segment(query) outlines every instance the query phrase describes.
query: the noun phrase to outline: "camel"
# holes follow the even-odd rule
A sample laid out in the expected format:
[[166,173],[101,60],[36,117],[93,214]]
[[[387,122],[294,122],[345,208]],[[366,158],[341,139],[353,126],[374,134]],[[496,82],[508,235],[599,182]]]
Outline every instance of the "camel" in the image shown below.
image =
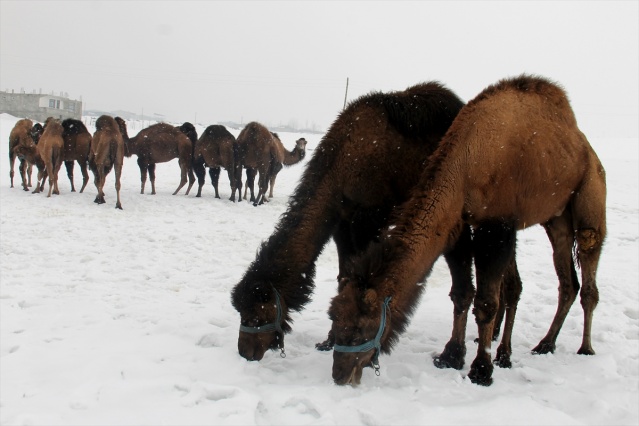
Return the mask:
[[48,175],[49,183],[49,189],[47,197],[51,197],[52,193],[56,195],[60,194],[58,186],[58,174],[64,158],[64,137],[63,139],[64,128],[58,119],[47,120],[44,130],[36,147],[37,153],[41,160],[35,163],[39,165],[38,180],[42,180],[42,185],[37,185],[33,193],[37,193],[41,192],[44,181]]
[[[9,140],[10,179],[10,187],[14,188],[14,169],[15,161],[18,156],[15,150],[18,145],[22,145],[27,146],[35,143],[32,133],[33,123],[30,119],[22,119],[17,121],[10,133]],[[31,181],[32,171],[32,163],[24,158],[19,158],[19,169],[22,180],[23,188],[26,192],[32,185]]]
[[[241,168],[246,168],[247,179],[246,184],[251,194],[250,200],[256,206],[268,201],[266,194],[270,181],[274,185],[275,177],[283,165],[288,166],[298,163],[305,157],[306,147],[306,141],[303,137],[297,141],[295,148],[291,151],[287,151],[280,140],[277,134],[270,132],[263,124],[252,122],[245,126],[238,136],[237,141],[239,149],[239,162]],[[254,180],[256,174],[259,174],[258,185],[258,196],[254,197]],[[241,189],[241,177],[237,187]]]
[[62,123],[64,130],[63,136],[64,140],[64,161],[71,187],[71,192],[75,192],[74,179],[74,161],[77,161],[81,169],[83,179],[83,183],[79,193],[83,192],[89,180],[89,176],[87,168],[92,136],[82,121],[74,119],[65,119]]
[[[205,167],[209,167],[209,172],[215,193],[215,198],[220,198],[218,190],[218,186],[220,171],[220,167],[224,167],[227,171],[230,183],[231,191],[230,201],[235,201],[235,195],[239,181],[241,186],[241,167],[238,161],[238,145],[235,137],[222,125],[212,125],[207,127],[195,145],[193,160],[193,165],[194,171],[198,179],[198,191],[196,197],[201,197],[202,188],[205,182]],[[238,198],[241,202],[241,193]]]
[[[386,225],[392,208],[408,199],[409,191],[418,180],[425,163],[463,105],[460,99],[440,83],[428,82],[410,87],[403,91],[386,93],[374,92],[354,100],[341,113],[317,146],[273,233],[259,248],[256,257],[232,292],[232,304],[241,316],[241,327],[238,340],[238,352],[248,360],[261,360],[268,349],[283,349],[284,334],[290,332],[290,311],[301,311],[310,299],[314,286],[315,262],[331,237],[336,244],[338,256],[338,283],[345,272],[345,265],[377,238]],[[456,280],[472,280],[470,252],[463,247],[470,244],[468,232],[459,248],[450,252],[451,271]],[[258,325],[264,332],[256,332]]]
[[[473,311],[479,332],[477,352],[468,376],[473,383],[486,386],[492,384],[491,341],[499,299],[501,276],[507,272],[514,256],[517,230],[540,224],[544,226],[553,247],[553,258],[559,281],[559,305],[549,331],[533,352],[544,353],[554,350],[556,338],[580,286],[573,265],[573,250],[582,272],[581,302],[584,312],[584,330],[579,354],[594,354],[591,344],[592,316],[598,301],[596,273],[602,245],[606,235],[606,195],[605,172],[596,154],[579,128],[564,90],[546,78],[523,75],[499,81],[488,87],[462,109],[428,163],[409,199],[395,210],[378,244],[373,243],[360,258],[338,296],[332,299],[329,310],[335,342],[332,375],[336,384],[358,384],[363,370],[380,352],[389,353],[407,324],[425,286],[415,284],[426,279],[434,263],[449,243],[449,235],[465,223],[473,228],[473,245],[477,285]],[[451,294],[455,307],[453,336],[460,332],[460,312],[467,312],[473,299],[471,287],[455,287],[462,282],[453,283]],[[452,338],[435,362],[443,366],[460,354],[454,353],[455,343]],[[369,341],[376,349],[353,353],[352,345]],[[520,288],[506,288],[517,300]]]
[[97,130],[94,133],[90,147],[89,160],[89,166],[94,175],[94,181],[97,190],[97,194],[94,202],[98,204],[103,204],[106,202],[104,196],[104,188],[106,177],[113,167],[115,171],[116,208],[122,210],[121,199],[120,201],[121,175],[126,147],[118,122],[113,117],[106,115],[102,115],[97,120],[95,125]]
[[125,121],[119,117],[115,117],[127,148],[125,156],[130,157],[135,154],[138,158],[138,163],[141,174],[141,193],[143,195],[148,172],[152,188],[152,195],[156,195],[155,184],[155,171],[156,163],[162,163],[178,158],[181,174],[181,180],[179,185],[172,195],[176,195],[187,182],[187,174],[189,183],[186,192],[188,194],[195,181],[195,177],[192,168],[193,144],[190,138],[180,129],[165,123],[157,123],[142,130],[135,136],[129,139]]

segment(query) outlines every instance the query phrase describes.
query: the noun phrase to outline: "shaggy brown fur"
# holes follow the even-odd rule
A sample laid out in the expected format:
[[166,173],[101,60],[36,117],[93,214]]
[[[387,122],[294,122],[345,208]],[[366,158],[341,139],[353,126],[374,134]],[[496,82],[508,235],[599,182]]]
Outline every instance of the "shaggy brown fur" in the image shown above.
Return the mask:
[[82,121],[74,119],[67,119],[62,122],[64,130],[63,136],[64,140],[64,161],[71,187],[71,191],[75,193],[74,178],[74,161],[77,161],[80,167],[83,178],[83,183],[79,193],[83,192],[89,180],[88,168],[88,160],[92,136]]
[[[345,264],[377,238],[384,227],[393,208],[406,200],[410,189],[416,183],[428,157],[434,150],[463,104],[455,94],[436,82],[418,84],[401,92],[368,94],[352,102],[338,117],[315,150],[304,171],[303,175],[273,233],[261,246],[254,260],[232,292],[232,303],[240,313],[242,324],[252,326],[272,323],[276,317],[274,289],[280,293],[283,313],[282,330],[290,332],[290,311],[300,311],[310,299],[314,287],[315,261],[330,238],[334,238],[339,258],[339,279],[344,273]],[[267,349],[281,346],[284,338],[277,332],[254,334],[240,332],[237,346],[241,355],[250,360],[260,360]],[[460,255],[454,257],[456,278],[472,282],[470,251],[459,249]]]
[[104,192],[104,188],[106,177],[113,167],[115,171],[115,187],[117,196],[116,203],[116,209],[122,209],[120,198],[121,176],[125,152],[125,144],[118,124],[113,117],[106,115],[101,115],[96,122],[96,130],[93,136],[89,157],[89,165],[94,175],[94,181],[97,190],[97,194],[94,202],[98,204],[105,203]]
[[116,118],[126,145],[126,157],[137,155],[141,174],[141,193],[143,195],[148,172],[152,188],[152,195],[156,194],[155,187],[155,170],[156,164],[171,161],[177,157],[181,171],[181,180],[179,185],[172,195],[176,195],[187,182],[187,175],[189,184],[186,191],[187,196],[195,181],[192,166],[193,144],[187,135],[180,129],[165,123],[154,124],[142,130],[133,138],[129,138],[125,121],[119,117]]
[[[17,121],[10,133],[9,140],[10,179],[10,187],[14,188],[14,169],[15,161],[18,156],[16,149],[18,145],[29,146],[35,143],[31,131],[33,127],[33,122],[29,119],[22,119]],[[32,163],[23,157],[19,159],[19,169],[24,190],[28,192],[28,187],[32,186],[31,180],[32,170]]]
[[[498,303],[501,278],[514,256],[516,231],[537,224],[545,227],[553,246],[555,267],[560,283],[559,306],[549,332],[535,349],[537,353],[551,350],[570,306],[575,299],[579,286],[572,262],[572,249],[574,244],[582,272],[581,302],[584,310],[584,331],[580,354],[594,354],[591,345],[592,313],[599,300],[595,276],[606,229],[605,217],[606,191],[604,168],[579,128],[565,93],[561,88],[546,79],[522,75],[490,86],[462,109],[430,161],[410,199],[395,210],[380,244],[373,245],[359,261],[359,273],[347,283],[340,295],[333,299],[329,312],[333,322],[333,330],[337,344],[348,345],[374,338],[380,323],[380,307],[385,297],[391,296],[390,319],[382,339],[382,351],[389,353],[416,305],[423,287],[413,284],[425,279],[435,261],[447,246],[449,233],[463,222],[472,226],[477,286],[473,310],[479,330],[478,350],[468,376],[475,384],[488,385],[492,383],[491,340]],[[350,354],[334,353],[333,376],[336,383],[357,383],[361,370],[371,359],[370,351],[356,359]]]
[[[238,145],[236,139],[224,126],[218,125],[210,125],[204,132],[195,144],[193,165],[194,171],[198,179],[198,188],[197,197],[201,197],[202,188],[205,182],[205,167],[209,167],[209,172],[215,193],[215,198],[220,198],[218,190],[218,186],[220,171],[221,167],[225,168],[228,174],[231,190],[231,196],[228,200],[235,201],[235,194],[238,189],[238,182],[241,182],[241,167],[238,161]],[[241,201],[240,193],[237,198]]]
[[[268,200],[267,193],[269,182],[274,185],[275,177],[283,165],[289,166],[299,162],[305,157],[306,140],[302,138],[297,141],[295,148],[291,151],[287,151],[276,133],[271,133],[263,124],[252,122],[245,126],[238,136],[237,141],[239,149],[239,162],[241,168],[246,168],[247,179],[246,184],[251,194],[250,200],[257,206]],[[254,197],[254,180],[257,173],[259,175],[258,184],[258,197]],[[238,187],[241,189],[241,180]]]
[[[40,165],[37,179],[42,181],[43,186],[44,180],[48,175],[49,181],[49,191],[47,197],[49,197],[53,194],[59,195],[58,180],[58,173],[63,161],[64,140],[63,135],[64,129],[59,120],[48,120],[44,128],[44,131],[37,145],[37,151],[39,156],[44,164],[44,168]],[[39,193],[42,187],[37,184],[34,193]],[[40,163],[36,160],[36,164]]]

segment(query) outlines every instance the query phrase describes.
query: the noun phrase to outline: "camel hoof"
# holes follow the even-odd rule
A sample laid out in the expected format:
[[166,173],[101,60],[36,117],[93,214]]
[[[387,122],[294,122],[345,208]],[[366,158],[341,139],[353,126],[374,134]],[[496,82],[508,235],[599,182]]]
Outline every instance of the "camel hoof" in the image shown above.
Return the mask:
[[115,208],[118,209],[123,210],[122,206],[120,204],[116,204]]
[[555,344],[551,342],[545,342],[541,341],[534,349],[533,347],[532,353],[535,354],[543,354],[554,353],[555,348]]
[[472,383],[483,386],[490,386],[493,381],[492,377],[493,367],[490,362],[486,364],[483,359],[481,360],[476,360],[472,363],[470,372],[469,372],[468,376]]
[[581,347],[577,352],[577,354],[582,355],[595,355],[595,351],[591,348],[587,348]]
[[492,364],[496,365],[501,368],[512,368],[512,363],[510,359],[510,355],[505,353],[503,354],[498,354],[494,360]]
[[444,351],[439,355],[433,357],[433,363],[436,367],[441,369],[446,368],[452,368],[457,370],[461,370],[464,365],[464,360],[466,352],[466,347],[455,343],[448,342],[445,347]]

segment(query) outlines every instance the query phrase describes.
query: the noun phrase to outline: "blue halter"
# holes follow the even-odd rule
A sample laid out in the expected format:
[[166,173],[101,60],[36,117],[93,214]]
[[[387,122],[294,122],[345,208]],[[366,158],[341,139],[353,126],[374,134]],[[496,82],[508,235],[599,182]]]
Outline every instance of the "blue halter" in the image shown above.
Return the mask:
[[253,327],[254,326],[245,326],[240,323],[240,331],[252,334],[263,333],[275,331],[281,334],[281,338],[282,340],[278,347],[282,350],[280,355],[284,358],[286,355],[284,350],[283,339],[284,332],[281,326],[282,310],[281,306],[279,293],[273,288],[276,298],[277,317],[275,322],[266,324],[265,325]]
[[334,350],[338,352],[349,353],[359,353],[366,352],[372,349],[376,349],[371,362],[375,371],[376,375],[379,375],[379,365],[378,360],[381,349],[381,340],[386,324],[386,314],[391,298],[389,295],[385,299],[382,305],[382,309],[380,326],[374,340],[370,340],[362,344],[355,346],[334,345]]

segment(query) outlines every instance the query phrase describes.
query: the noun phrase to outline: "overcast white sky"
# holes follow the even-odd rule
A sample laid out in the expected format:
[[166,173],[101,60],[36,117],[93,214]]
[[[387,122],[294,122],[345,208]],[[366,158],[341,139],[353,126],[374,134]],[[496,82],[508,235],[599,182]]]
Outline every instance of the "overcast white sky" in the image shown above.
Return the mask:
[[110,111],[120,109],[147,115],[160,114],[170,121],[196,121],[207,125],[220,121],[261,121],[268,125],[291,124],[327,129],[343,106],[347,76],[349,80],[348,100],[375,90],[400,90],[421,81],[440,80],[466,101],[501,78],[526,72],[543,75],[561,83],[569,94],[582,130],[611,127],[606,136],[637,136],[639,108],[639,1],[418,1],[317,1],[198,1],[0,1],[0,90],[67,92],[71,98],[84,100],[85,108]]

